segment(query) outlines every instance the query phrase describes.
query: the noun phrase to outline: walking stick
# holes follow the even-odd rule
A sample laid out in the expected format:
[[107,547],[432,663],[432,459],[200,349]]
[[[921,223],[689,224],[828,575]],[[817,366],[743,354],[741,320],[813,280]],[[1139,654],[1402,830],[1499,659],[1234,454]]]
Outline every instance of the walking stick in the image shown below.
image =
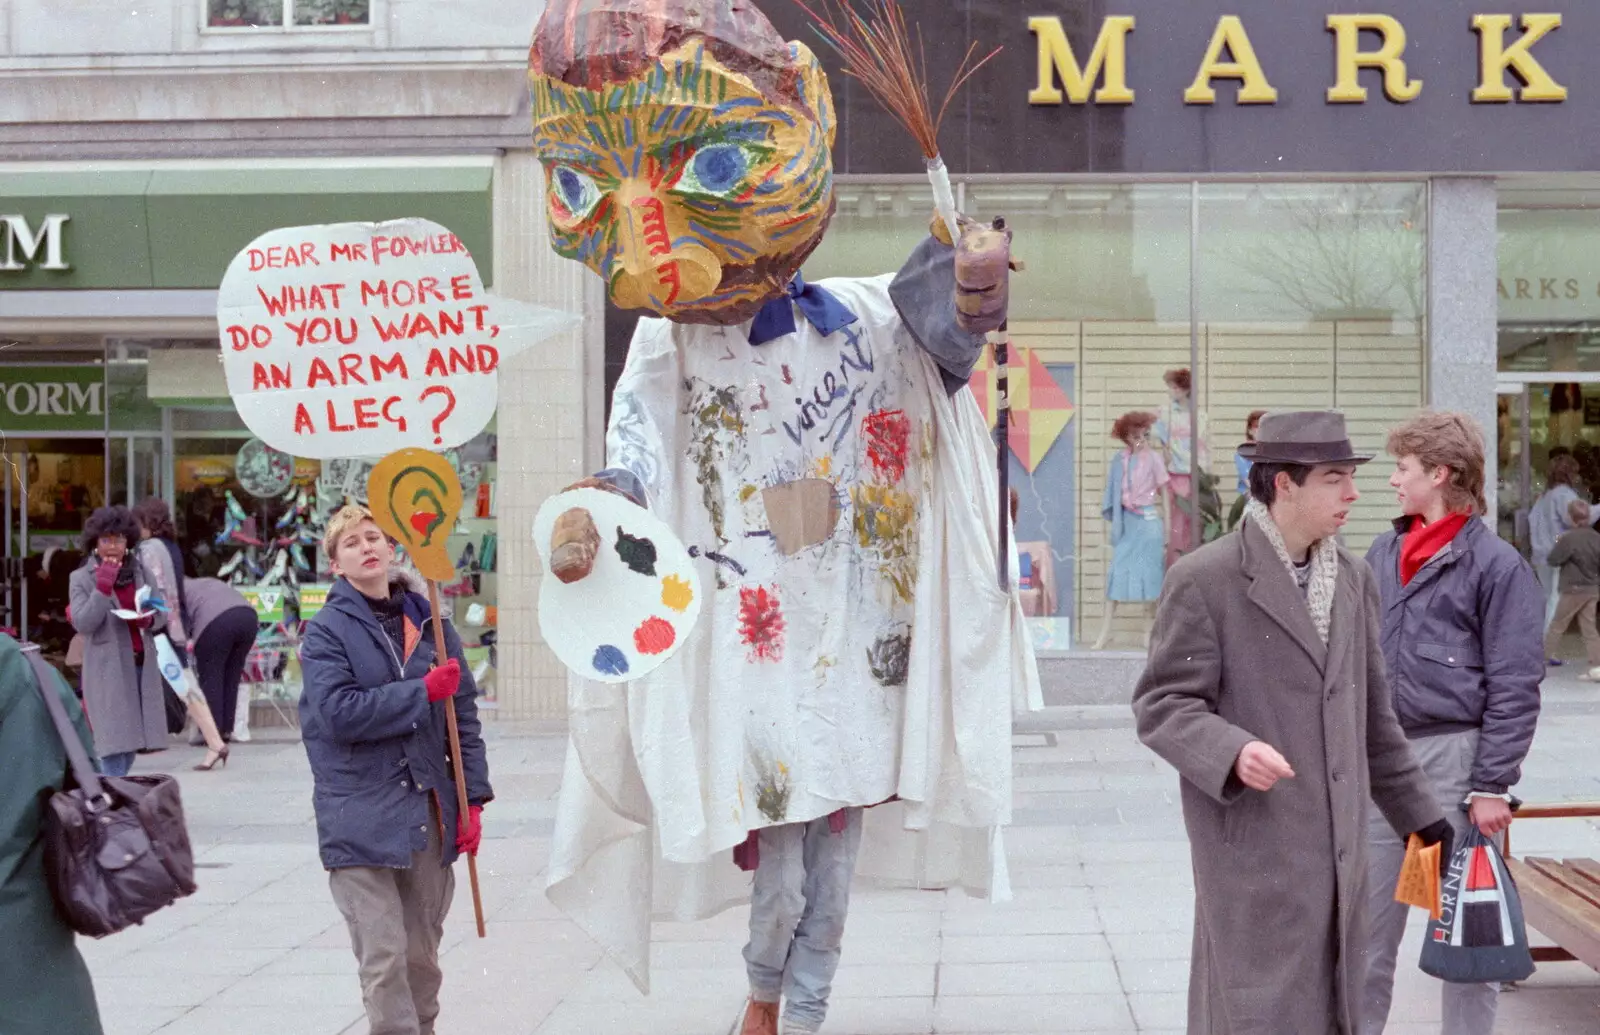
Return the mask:
[[[469,804],[465,781],[458,726],[453,697],[440,702],[444,705],[458,805],[458,820],[469,816]],[[442,665],[448,658],[444,634],[440,594],[436,580],[427,580],[431,607],[434,618],[434,638],[437,663]],[[487,937],[474,851],[466,854],[478,937]]]
[[[459,479],[447,460],[430,450],[409,447],[390,454],[376,464],[368,479],[368,502],[374,518],[387,535],[406,545],[414,564],[427,581],[434,628],[436,667],[448,662],[439,580],[454,578],[455,569],[445,544],[463,504]],[[457,719],[453,696],[439,703],[444,705],[460,824],[470,813]],[[468,852],[467,859],[478,937],[487,937],[474,852]]]

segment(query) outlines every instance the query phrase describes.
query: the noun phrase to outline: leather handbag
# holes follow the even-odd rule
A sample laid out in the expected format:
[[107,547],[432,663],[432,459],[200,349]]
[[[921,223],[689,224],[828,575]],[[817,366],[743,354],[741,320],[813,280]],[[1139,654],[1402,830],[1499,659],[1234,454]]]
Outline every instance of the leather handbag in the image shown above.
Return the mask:
[[101,777],[96,773],[54,687],[57,676],[44,662],[36,645],[23,648],[69,760],[74,787],[51,794],[43,809],[44,859],[48,882],[60,916],[76,933],[100,938],[139,923],[148,915],[195,891],[193,854],[183,815],[178,783],[168,775]]

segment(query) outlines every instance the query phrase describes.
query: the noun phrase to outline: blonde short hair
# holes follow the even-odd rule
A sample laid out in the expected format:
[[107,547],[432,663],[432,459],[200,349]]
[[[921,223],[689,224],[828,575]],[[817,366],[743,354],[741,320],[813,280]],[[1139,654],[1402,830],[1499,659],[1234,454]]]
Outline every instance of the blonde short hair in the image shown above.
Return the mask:
[[345,504],[329,520],[324,534],[323,547],[330,562],[335,561],[338,541],[352,529],[365,521],[376,521],[368,508],[354,504]]
[[1447,411],[1423,411],[1390,431],[1386,450],[1395,457],[1414,456],[1428,471],[1447,466],[1450,470],[1450,477],[1443,487],[1445,502],[1451,512],[1473,510],[1480,515],[1487,511],[1485,495],[1485,458],[1484,435],[1476,421],[1463,413]]

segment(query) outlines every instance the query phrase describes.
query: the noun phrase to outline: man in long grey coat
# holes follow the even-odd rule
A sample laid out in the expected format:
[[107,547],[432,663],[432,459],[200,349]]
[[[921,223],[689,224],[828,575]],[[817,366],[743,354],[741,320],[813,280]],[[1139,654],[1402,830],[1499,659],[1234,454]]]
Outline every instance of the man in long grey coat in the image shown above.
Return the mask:
[[1246,518],[1235,531],[1174,564],[1163,587],[1148,662],[1133,701],[1140,739],[1177,768],[1195,875],[1196,911],[1189,995],[1189,1035],[1348,1035],[1355,1031],[1363,975],[1366,802],[1373,800],[1396,831],[1449,847],[1450,828],[1391,711],[1381,652],[1377,588],[1369,567],[1339,546],[1335,538],[1357,497],[1353,473],[1372,456],[1354,452],[1339,413],[1314,411],[1265,415],[1255,442],[1240,448],[1253,463]]

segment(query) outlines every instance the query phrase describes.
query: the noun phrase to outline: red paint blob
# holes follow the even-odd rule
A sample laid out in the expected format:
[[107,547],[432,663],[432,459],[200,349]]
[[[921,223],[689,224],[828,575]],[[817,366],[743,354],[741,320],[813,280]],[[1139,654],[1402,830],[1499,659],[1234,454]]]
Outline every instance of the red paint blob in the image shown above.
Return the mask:
[[658,617],[649,617],[634,631],[634,644],[639,653],[645,655],[653,655],[661,653],[670,648],[675,641],[675,630],[670,623]]
[[910,421],[903,410],[873,412],[863,419],[863,431],[866,439],[867,457],[874,472],[892,484],[898,484],[905,475],[910,435]]
[[775,587],[740,587],[739,634],[742,642],[748,647],[747,658],[751,662],[780,660],[783,652],[785,622]]
[[438,518],[436,514],[420,511],[413,513],[410,519],[410,523],[413,529],[419,534],[426,534],[429,526],[432,523]]

